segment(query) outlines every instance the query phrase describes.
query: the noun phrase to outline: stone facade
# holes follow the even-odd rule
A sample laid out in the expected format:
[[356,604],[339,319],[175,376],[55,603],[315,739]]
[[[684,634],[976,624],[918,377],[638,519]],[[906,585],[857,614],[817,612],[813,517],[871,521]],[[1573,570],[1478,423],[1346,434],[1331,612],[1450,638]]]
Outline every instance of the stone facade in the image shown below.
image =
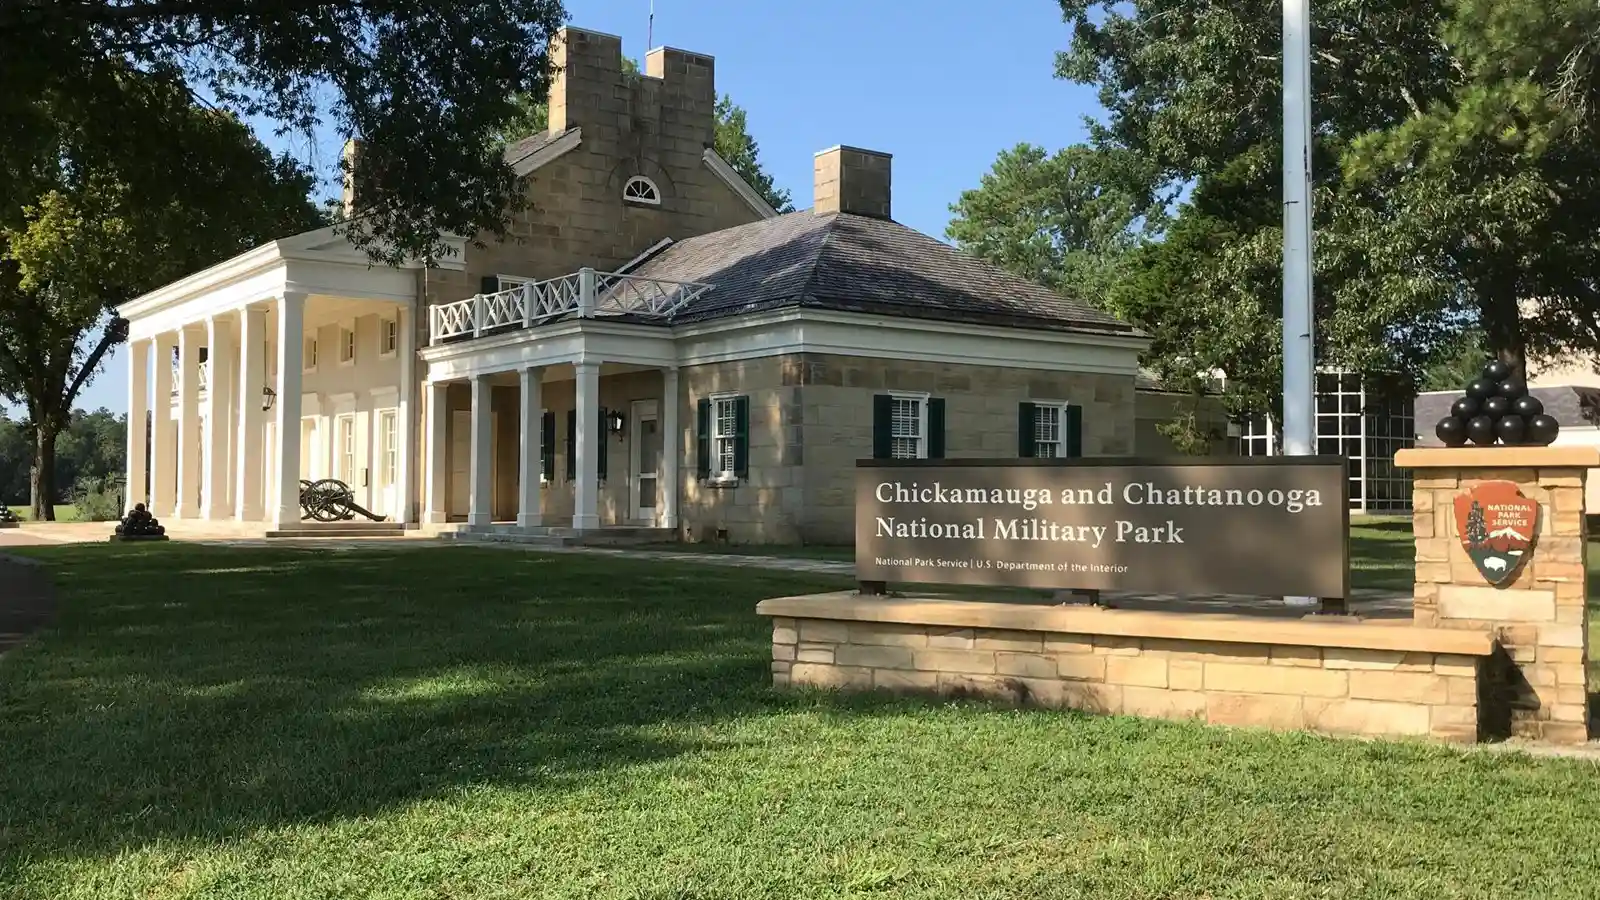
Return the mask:
[[[1506,658],[1494,701],[1507,720],[1501,725],[1513,735],[1569,743],[1588,739],[1588,652],[1585,487],[1586,467],[1572,465],[1598,455],[1592,448],[1417,449],[1401,453],[1401,464],[1416,467],[1413,490],[1416,573],[1414,617],[1417,624],[1444,629],[1494,629]],[[1531,558],[1508,584],[1498,587],[1489,585],[1470,560],[1460,540],[1454,513],[1454,498],[1485,481],[1510,481],[1540,506],[1538,533]]]
[[[1426,629],[1376,625],[1237,619],[1217,626],[1219,617],[1112,610],[1043,608],[930,600],[872,600],[841,594],[764,601],[758,610],[773,617],[773,677],[777,685],[884,690],[982,698],[1026,705],[1235,725],[1376,736],[1412,736],[1468,742],[1479,737],[1478,685],[1491,657],[1488,633],[1431,640]],[[982,620],[1014,627],[961,627]],[[1208,618],[1212,627],[1195,627],[1196,620]]]

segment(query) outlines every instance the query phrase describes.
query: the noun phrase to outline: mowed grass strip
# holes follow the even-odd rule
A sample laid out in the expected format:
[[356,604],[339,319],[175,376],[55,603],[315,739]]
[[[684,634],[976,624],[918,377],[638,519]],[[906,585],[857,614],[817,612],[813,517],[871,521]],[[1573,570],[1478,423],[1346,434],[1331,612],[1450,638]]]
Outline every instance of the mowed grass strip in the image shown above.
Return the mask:
[[1213,729],[1193,725],[867,696],[775,692],[769,688],[769,630],[752,608],[763,597],[844,586],[846,580],[652,561],[455,547],[383,551],[246,550],[173,545],[39,548],[25,551],[55,567],[64,595],[58,624],[0,662],[0,896],[8,898],[272,898],[904,898],[1591,898],[1600,894],[1600,774],[1592,764],[1410,745]]

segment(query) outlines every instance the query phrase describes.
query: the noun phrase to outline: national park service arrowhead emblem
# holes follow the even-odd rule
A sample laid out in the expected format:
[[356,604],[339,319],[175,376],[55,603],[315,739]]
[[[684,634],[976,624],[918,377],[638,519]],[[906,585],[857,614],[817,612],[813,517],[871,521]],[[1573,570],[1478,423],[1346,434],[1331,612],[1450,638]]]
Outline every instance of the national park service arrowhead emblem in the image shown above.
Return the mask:
[[1466,552],[1485,579],[1492,585],[1498,586],[1509,582],[1522,565],[1531,557],[1537,533],[1539,510],[1537,502],[1522,495],[1517,485],[1508,481],[1483,482],[1455,498],[1454,507],[1457,529]]

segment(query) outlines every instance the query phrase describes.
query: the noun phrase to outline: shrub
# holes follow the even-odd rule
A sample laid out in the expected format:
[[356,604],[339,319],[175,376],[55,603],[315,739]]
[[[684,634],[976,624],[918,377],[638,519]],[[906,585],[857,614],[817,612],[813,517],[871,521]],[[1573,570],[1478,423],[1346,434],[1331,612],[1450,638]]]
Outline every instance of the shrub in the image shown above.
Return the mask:
[[122,514],[123,488],[120,478],[108,477],[85,476],[79,478],[72,491],[77,520],[82,521],[114,521],[120,519]]

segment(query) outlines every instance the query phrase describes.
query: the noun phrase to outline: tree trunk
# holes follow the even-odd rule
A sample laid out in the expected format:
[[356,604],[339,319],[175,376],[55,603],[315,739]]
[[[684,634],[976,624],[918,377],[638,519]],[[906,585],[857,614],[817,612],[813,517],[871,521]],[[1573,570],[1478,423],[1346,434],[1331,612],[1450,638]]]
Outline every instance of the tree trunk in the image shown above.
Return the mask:
[[[1483,310],[1483,321],[1489,350],[1494,354],[1496,359],[1508,365],[1516,376],[1526,379],[1526,345],[1523,334],[1520,310],[1514,300],[1502,300]],[[1496,285],[1488,290],[1494,291],[1489,296],[1515,296]]]
[[59,429],[47,420],[35,426],[35,442],[34,463],[30,474],[31,516],[34,521],[54,521],[56,445]]

